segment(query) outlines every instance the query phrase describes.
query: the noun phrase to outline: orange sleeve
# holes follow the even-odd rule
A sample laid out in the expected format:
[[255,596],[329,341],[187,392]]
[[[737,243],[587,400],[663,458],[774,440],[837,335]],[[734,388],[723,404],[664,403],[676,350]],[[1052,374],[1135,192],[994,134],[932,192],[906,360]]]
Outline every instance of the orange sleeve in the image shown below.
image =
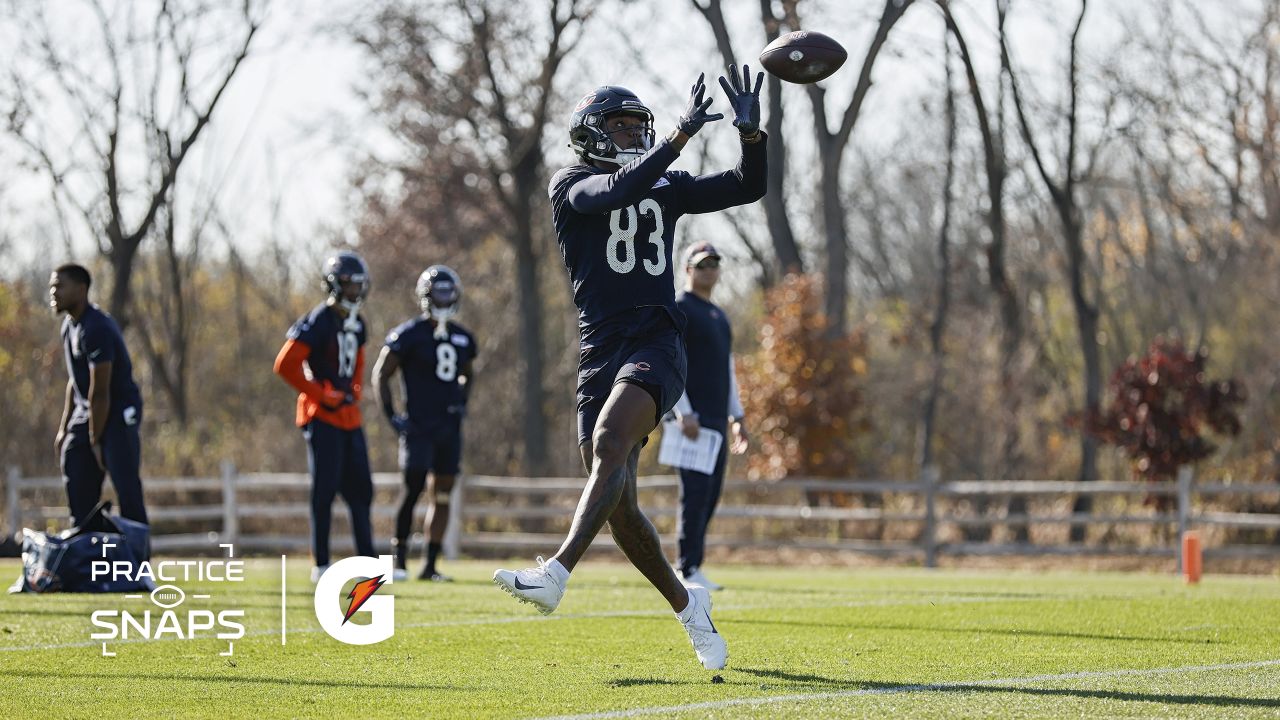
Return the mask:
[[362,396],[365,359],[364,346],[358,347],[354,375],[352,379],[351,393],[357,403],[361,400]]
[[323,388],[320,384],[308,379],[303,368],[303,362],[309,357],[311,350],[308,344],[289,338],[282,347],[274,363],[274,372],[290,385],[313,402],[320,403],[323,397]]

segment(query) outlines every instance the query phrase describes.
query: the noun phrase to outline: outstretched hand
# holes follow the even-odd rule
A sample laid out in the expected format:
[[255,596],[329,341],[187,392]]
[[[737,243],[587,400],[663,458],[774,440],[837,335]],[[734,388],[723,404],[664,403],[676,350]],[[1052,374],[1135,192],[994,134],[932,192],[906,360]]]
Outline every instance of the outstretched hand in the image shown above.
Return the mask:
[[704,74],[700,74],[697,80],[691,89],[688,105],[683,115],[678,120],[678,130],[689,136],[693,136],[708,122],[723,119],[723,113],[709,114],[705,112],[714,99],[709,97],[704,99],[705,89]]
[[753,90],[750,85],[751,77],[748,65],[743,64],[741,80],[736,66],[729,66],[729,80],[720,75],[719,82],[728,97],[730,105],[734,112],[733,124],[742,135],[753,135],[759,130],[761,113],[759,96],[763,78],[763,72],[757,73]]

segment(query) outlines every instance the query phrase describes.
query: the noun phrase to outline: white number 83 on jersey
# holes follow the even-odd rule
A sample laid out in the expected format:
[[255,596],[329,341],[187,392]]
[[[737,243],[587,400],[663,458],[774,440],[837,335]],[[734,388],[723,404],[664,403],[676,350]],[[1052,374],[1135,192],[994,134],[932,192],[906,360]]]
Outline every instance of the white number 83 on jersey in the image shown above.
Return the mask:
[[[664,228],[661,207],[653,198],[647,198],[635,206],[630,206],[612,211],[610,218],[611,233],[606,252],[606,257],[610,268],[619,273],[629,273],[635,268],[637,259],[636,254],[635,239],[638,229],[638,214],[649,214],[654,218],[655,227],[648,237],[648,242],[657,248],[657,262],[645,259],[642,264],[647,273],[656,276],[662,274],[667,266],[665,244],[663,238]],[[622,221],[624,212],[626,216],[625,227]]]

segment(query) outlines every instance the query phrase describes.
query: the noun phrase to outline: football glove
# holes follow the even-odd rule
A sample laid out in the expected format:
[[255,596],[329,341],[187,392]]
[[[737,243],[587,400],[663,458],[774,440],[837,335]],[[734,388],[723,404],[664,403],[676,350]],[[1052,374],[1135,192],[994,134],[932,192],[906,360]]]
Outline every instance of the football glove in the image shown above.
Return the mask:
[[413,425],[407,415],[393,415],[389,417],[389,422],[399,435],[406,435],[411,432]]
[[704,74],[701,74],[691,89],[688,105],[683,115],[679,118],[678,129],[690,137],[696,134],[706,123],[724,118],[721,113],[709,114],[706,111],[714,98],[704,98],[705,91]]
[[748,136],[753,135],[759,130],[761,113],[759,96],[763,78],[763,71],[757,74],[754,89],[750,89],[751,77],[748,66],[743,64],[741,81],[736,66],[729,66],[729,81],[723,76],[719,76],[719,82],[727,96],[734,115],[733,123],[742,135]]

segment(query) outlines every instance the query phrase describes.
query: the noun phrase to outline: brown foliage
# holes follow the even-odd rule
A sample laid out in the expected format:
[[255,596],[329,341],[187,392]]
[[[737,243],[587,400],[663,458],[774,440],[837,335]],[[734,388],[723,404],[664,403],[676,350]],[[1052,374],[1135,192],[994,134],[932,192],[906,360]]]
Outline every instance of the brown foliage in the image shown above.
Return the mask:
[[746,412],[757,430],[758,450],[749,456],[748,476],[752,478],[778,479],[789,476],[848,477],[854,467],[856,442],[854,434],[870,426],[863,413],[859,383],[867,368],[865,343],[861,331],[828,338],[828,322],[821,309],[823,298],[820,282],[814,275],[790,275],[765,295],[766,316],[761,326],[759,351],[741,360],[743,399]]

